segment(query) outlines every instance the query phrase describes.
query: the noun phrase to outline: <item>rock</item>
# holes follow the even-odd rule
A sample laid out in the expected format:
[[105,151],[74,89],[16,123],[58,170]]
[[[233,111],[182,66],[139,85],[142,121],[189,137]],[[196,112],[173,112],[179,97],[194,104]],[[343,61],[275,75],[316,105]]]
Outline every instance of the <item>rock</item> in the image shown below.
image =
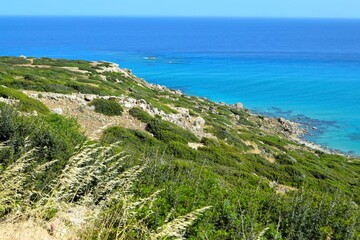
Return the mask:
[[190,114],[188,109],[184,108],[177,108],[177,111],[184,117],[190,117]]
[[119,99],[115,96],[111,96],[110,95],[109,100],[114,101],[115,101]]
[[84,100],[88,102],[92,101],[94,98],[93,96],[88,95],[84,95]]
[[205,124],[205,120],[201,117],[200,116],[196,118],[194,122],[195,126],[204,126]]
[[138,103],[137,102],[137,100],[133,98],[129,98],[128,97],[127,102],[134,104]]
[[84,107],[83,106],[79,106],[78,109],[79,112],[84,113],[85,111]]
[[244,108],[244,105],[240,102],[239,102],[235,104],[235,107],[240,110]]
[[283,124],[287,122],[284,118],[278,118],[279,123]]
[[153,109],[154,115],[160,115],[161,117],[161,112],[157,109],[159,108],[155,108]]
[[145,104],[141,103],[140,105],[139,103],[139,107],[144,110],[148,109],[148,108],[147,104]]
[[129,108],[129,109],[134,107],[134,104],[129,102],[125,102],[124,105],[125,108]]
[[183,93],[179,90],[177,90],[176,89],[175,94],[181,96],[182,94]]
[[88,106],[87,108],[92,111],[95,111],[95,106]]
[[63,111],[62,108],[55,108],[51,110],[53,111],[53,112],[60,115],[63,115]]
[[164,86],[162,86],[158,84],[157,83],[154,87],[156,88],[154,89],[160,90],[158,91],[162,91],[161,92],[166,90],[166,87]]
[[147,104],[147,102],[143,99],[139,99],[141,100],[137,100],[137,104]]

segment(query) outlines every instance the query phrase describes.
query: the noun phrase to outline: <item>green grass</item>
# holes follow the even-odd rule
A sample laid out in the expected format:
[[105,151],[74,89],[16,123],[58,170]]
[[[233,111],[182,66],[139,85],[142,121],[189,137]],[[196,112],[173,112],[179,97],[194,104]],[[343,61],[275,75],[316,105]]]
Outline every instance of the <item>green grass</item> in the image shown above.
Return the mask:
[[23,93],[14,89],[8,88],[1,86],[0,87],[0,97],[2,97],[8,99],[18,100],[19,102],[17,105],[18,109],[21,111],[27,112],[32,113],[30,112],[36,111],[39,113],[45,114],[49,113],[49,110],[44,104],[37,100],[29,97]]

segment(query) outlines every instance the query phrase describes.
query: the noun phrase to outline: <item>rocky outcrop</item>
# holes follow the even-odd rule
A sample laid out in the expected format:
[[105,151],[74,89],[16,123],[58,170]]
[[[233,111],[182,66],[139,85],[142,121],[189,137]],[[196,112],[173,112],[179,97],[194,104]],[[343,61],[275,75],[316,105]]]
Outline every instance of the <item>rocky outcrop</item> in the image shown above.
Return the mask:
[[[178,113],[172,113],[168,114],[146,102],[144,99],[135,99],[130,97],[120,96],[102,96],[90,94],[79,94],[81,93],[65,94],[43,92],[23,91],[29,96],[39,100],[46,104],[54,113],[62,115],[80,116],[84,116],[84,121],[93,119],[96,115],[98,121],[102,123],[101,126],[107,122],[114,122],[114,119],[105,116],[94,114],[94,106],[90,106],[87,104],[95,99],[103,99],[116,101],[122,105],[126,112],[135,107],[141,108],[152,116],[159,116],[164,120],[171,122],[183,128],[192,132],[200,138],[205,135],[204,131],[205,121],[201,116],[191,116],[189,109],[183,108],[172,108]],[[128,125],[132,126],[132,121],[136,121],[130,117],[128,120],[130,121]],[[91,126],[86,128],[91,129]]]
[[16,104],[20,102],[19,100],[12,99],[0,97],[0,102],[6,103],[7,104],[12,105]]
[[278,118],[278,124],[279,122],[281,129],[285,132],[287,132],[291,135],[301,136],[305,134],[306,134],[306,132],[301,126],[301,124],[290,121],[283,118]]

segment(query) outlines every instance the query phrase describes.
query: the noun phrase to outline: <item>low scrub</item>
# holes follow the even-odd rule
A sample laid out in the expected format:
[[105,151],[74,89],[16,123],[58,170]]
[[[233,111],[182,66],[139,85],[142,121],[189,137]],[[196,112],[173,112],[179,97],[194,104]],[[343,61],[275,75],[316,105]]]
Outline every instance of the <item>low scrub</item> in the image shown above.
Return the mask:
[[152,120],[147,124],[146,130],[153,134],[156,138],[162,141],[166,142],[175,141],[184,143],[193,142],[199,142],[199,140],[195,135],[188,131],[176,125],[166,121],[157,118]]
[[18,102],[17,106],[18,110],[26,112],[30,112],[37,111],[38,113],[42,113],[44,114],[49,113],[49,110],[44,104],[37,100],[29,97],[25,94],[21,92],[14,89],[9,88],[1,86],[0,87],[0,97],[2,97],[8,99],[17,100]]
[[89,106],[94,106],[96,112],[109,116],[118,116],[122,115],[123,110],[122,106],[118,103],[112,100],[98,99],[94,99],[93,101],[89,103]]
[[153,118],[152,116],[143,110],[137,107],[133,107],[135,108],[130,109],[129,113],[134,117],[139,120],[145,123],[150,123]]
[[[73,153],[75,146],[85,141],[85,137],[79,130],[80,127],[77,122],[73,119],[66,118],[57,114],[45,115],[34,117],[28,117],[20,115],[13,107],[6,105],[0,107],[0,141],[4,141],[8,143],[7,147],[0,152],[0,164],[4,167],[14,162],[21,152],[21,148],[25,145],[25,142],[34,148],[38,148],[36,153],[39,161],[44,162],[58,159],[57,167],[61,167],[69,156]],[[55,173],[58,169],[54,169]]]

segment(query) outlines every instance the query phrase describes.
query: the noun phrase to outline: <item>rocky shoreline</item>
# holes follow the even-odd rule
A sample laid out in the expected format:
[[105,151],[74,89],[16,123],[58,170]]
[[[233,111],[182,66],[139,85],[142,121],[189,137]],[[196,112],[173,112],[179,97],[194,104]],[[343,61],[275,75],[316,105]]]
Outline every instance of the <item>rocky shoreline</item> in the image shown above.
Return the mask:
[[[233,104],[227,104],[223,102],[220,102],[216,104],[225,105],[230,107],[234,107],[240,110],[245,110],[249,113],[255,116],[259,117],[265,121],[272,122],[272,127],[279,128],[281,133],[285,135],[291,140],[299,144],[311,149],[329,154],[335,154],[350,157],[354,157],[349,154],[344,153],[338,150],[333,149],[325,147],[313,142],[307,141],[304,137],[308,135],[310,131],[310,128],[317,130],[315,126],[311,127],[309,123],[306,125],[289,120],[282,117],[275,118],[273,117],[266,117],[261,114],[255,114],[249,109],[244,108],[244,104],[240,102]],[[164,91],[175,93],[178,95],[184,94],[179,90],[172,90],[163,85],[147,83],[144,79],[139,79],[144,82],[145,82],[148,87],[159,90]],[[122,70],[130,73],[133,77],[137,78],[129,69]]]
[[[158,115],[164,120],[171,122],[183,128],[192,132],[200,138],[205,137],[212,137],[211,134],[205,132],[204,127],[206,123],[202,117],[198,116],[191,116],[189,109],[172,107],[178,113],[168,114],[158,109],[153,107],[143,99],[135,99],[130,97],[118,96],[101,96],[90,94],[68,94],[48,93],[28,91],[23,91],[28,95],[39,100],[51,105],[53,113],[64,114],[64,111],[73,116],[79,116],[78,112],[82,112],[91,111],[86,118],[90,119],[93,114],[94,109],[86,104],[97,98],[109,99],[116,100],[128,110],[134,107],[138,107],[150,114],[152,116]],[[342,153],[339,151],[327,148],[306,140],[304,138],[309,132],[309,125],[305,126],[303,124],[288,120],[282,117],[268,117],[262,114],[258,114],[248,109],[244,108],[244,104],[240,102],[233,104],[227,104],[223,102],[216,103],[211,101],[211,104],[231,107],[241,111],[246,111],[260,127],[263,126],[266,131],[270,130],[277,134],[283,135],[288,139],[313,150],[331,154],[339,154],[351,157],[351,155]],[[96,72],[100,73],[109,72],[121,73],[124,77],[134,79],[138,85],[161,92],[167,93],[174,96],[183,96],[191,98],[179,90],[174,90],[158,84],[149,83],[145,80],[134,75],[129,69],[121,68],[116,63],[106,62],[108,66],[103,66]],[[127,119],[123,119],[123,122],[130,121],[129,126],[135,128],[143,128],[143,126],[130,116],[126,115]],[[109,122],[118,123],[117,119],[102,119],[103,128],[109,125],[104,123]],[[65,106],[70,103],[74,105],[73,109],[64,110],[61,106]],[[92,62],[92,66],[100,66],[104,61],[99,62]],[[194,97],[200,101],[208,101],[206,98]],[[106,77],[101,75],[103,81],[106,81]],[[78,71],[78,69],[72,69],[72,71]],[[234,115],[235,119],[240,116]],[[0,101],[10,101],[6,99]],[[316,127],[311,127],[315,130]]]
[[[218,104],[236,108],[240,110],[244,110],[251,114],[256,116],[260,116],[259,120],[260,119],[266,119],[265,121],[271,122],[272,127],[279,129],[281,133],[288,137],[289,139],[298,143],[299,144],[312,149],[316,151],[319,151],[330,154],[336,154],[344,156],[353,157],[352,155],[344,153],[338,150],[328,148],[307,140],[306,141],[304,137],[308,135],[310,131],[310,128],[317,130],[316,126],[311,127],[309,123],[306,125],[289,120],[282,117],[266,117],[261,114],[255,114],[249,109],[244,108],[244,104],[240,102],[233,104],[227,104],[223,102],[219,102]],[[184,95],[181,90],[176,90],[170,89],[165,86],[157,84],[148,83],[145,79],[137,77],[133,74],[131,70],[124,68],[120,68],[118,64],[110,62],[108,62],[111,66],[102,70],[107,71],[119,72],[123,73],[126,77],[132,77],[136,79],[147,87],[161,91],[175,94],[179,96]],[[164,119],[179,125],[179,121],[175,121],[171,118]],[[205,97],[202,99],[207,100]],[[153,114],[150,112],[151,116]],[[204,125],[205,123],[201,124]],[[93,63],[96,64],[96,62]]]

